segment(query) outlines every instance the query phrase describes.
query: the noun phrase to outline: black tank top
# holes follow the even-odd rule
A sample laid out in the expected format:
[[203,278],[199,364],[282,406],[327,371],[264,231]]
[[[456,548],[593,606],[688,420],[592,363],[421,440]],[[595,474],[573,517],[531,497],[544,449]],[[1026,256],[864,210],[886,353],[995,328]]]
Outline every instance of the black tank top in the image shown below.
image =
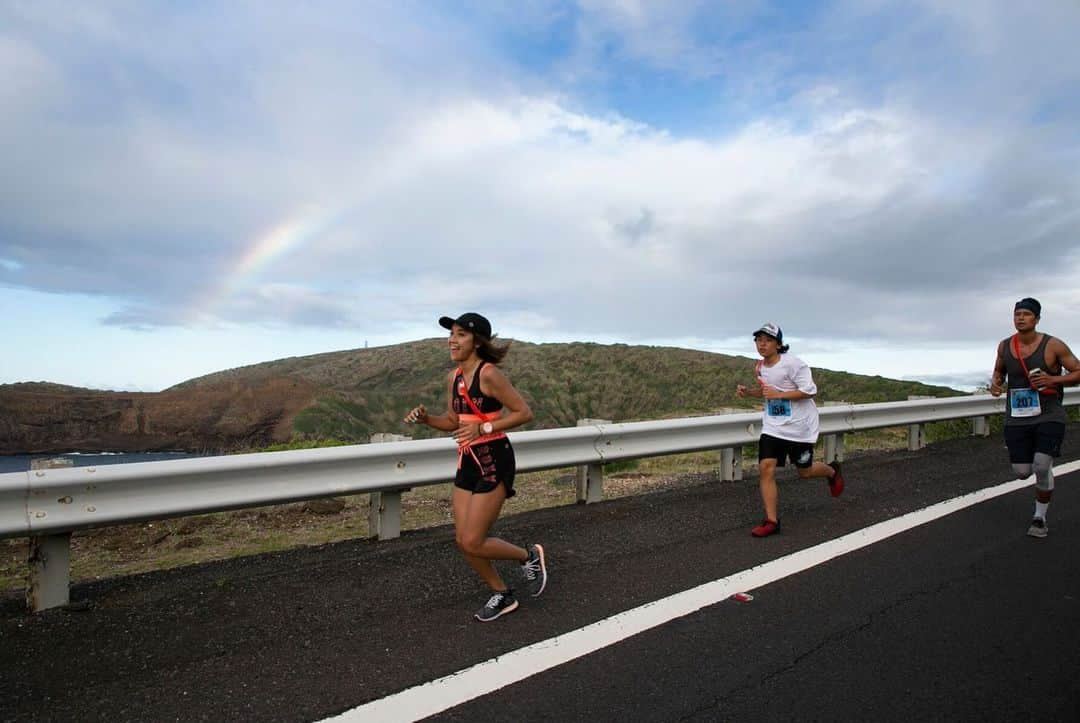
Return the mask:
[[[1006,425],[1028,425],[1049,422],[1066,422],[1066,411],[1062,405],[1063,391],[1062,386],[1056,386],[1057,394],[1039,394],[1040,414],[1032,417],[1014,417],[1011,401],[1007,404]],[[1013,336],[1003,341],[1005,349],[1004,358],[1007,375],[1008,390],[1032,388],[1023,367],[1013,352],[1012,343]],[[1045,356],[1046,345],[1053,338],[1048,334],[1043,334],[1043,339],[1034,351],[1023,359],[1028,371],[1038,368],[1053,376],[1059,375],[1061,370],[1060,363],[1055,370],[1048,367]]]
[[[474,373],[473,380],[469,393],[474,405],[484,414],[499,412],[503,407],[502,403],[496,398],[484,395],[481,390],[480,381],[481,370],[486,363],[482,361]],[[464,373],[459,371],[454,380],[454,386],[453,409],[456,414],[473,414],[472,409],[460,393],[464,383]]]

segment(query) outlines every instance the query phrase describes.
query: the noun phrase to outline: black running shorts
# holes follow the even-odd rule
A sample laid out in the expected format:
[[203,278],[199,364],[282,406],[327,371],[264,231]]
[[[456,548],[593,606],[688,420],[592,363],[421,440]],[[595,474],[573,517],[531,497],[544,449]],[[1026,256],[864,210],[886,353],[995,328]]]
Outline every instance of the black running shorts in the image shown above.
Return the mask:
[[513,497],[516,493],[513,488],[516,469],[516,461],[513,449],[508,438],[472,445],[472,455],[467,451],[461,456],[461,465],[457,472],[454,486],[475,493],[487,493],[495,489],[500,482],[506,486],[506,498]]
[[778,467],[783,467],[789,457],[796,468],[807,468],[813,465],[814,444],[807,442],[796,442],[782,439],[766,434],[762,434],[759,439],[759,447],[758,462],[767,459],[776,459]]
[[1005,425],[1004,430],[1004,436],[1009,452],[1010,463],[1023,464],[1028,464],[1032,462],[1036,453],[1041,453],[1054,457],[1060,457],[1065,431],[1065,424],[1058,422],[1045,422],[1040,424],[1018,425]]

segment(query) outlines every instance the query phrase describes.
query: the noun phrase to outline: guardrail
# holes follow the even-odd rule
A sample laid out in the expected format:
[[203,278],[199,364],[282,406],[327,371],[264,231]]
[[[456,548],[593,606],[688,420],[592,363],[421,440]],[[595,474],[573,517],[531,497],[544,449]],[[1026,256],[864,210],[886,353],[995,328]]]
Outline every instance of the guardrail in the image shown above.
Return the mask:
[[[401,493],[413,487],[446,482],[454,477],[457,454],[452,439],[433,439],[339,447],[76,468],[40,469],[0,475],[0,537],[31,537],[28,603],[34,611],[68,603],[70,534],[75,530],[283,503],[331,496],[372,493],[371,532],[382,540],[400,534]],[[655,421],[594,424],[568,428],[510,433],[520,472],[579,466],[578,500],[591,503],[602,499],[603,464],[613,461],[713,449],[721,450],[721,479],[741,479],[741,447],[757,441],[760,431],[760,411]],[[922,424],[951,419],[975,418],[974,434],[988,434],[987,417],[1004,412],[1004,398],[974,395],[886,403],[824,406],[819,412],[826,459],[843,458],[843,433],[887,427],[909,426],[909,448],[925,445]],[[1080,388],[1066,389],[1065,405],[1080,405]]]

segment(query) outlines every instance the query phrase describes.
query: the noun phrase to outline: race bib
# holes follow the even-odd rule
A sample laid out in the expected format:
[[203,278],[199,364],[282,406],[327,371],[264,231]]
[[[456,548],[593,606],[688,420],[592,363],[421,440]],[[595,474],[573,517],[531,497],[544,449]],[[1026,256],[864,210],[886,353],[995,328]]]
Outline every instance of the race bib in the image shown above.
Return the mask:
[[1013,418],[1023,418],[1037,416],[1041,413],[1041,408],[1039,394],[1036,390],[1028,388],[1010,390],[1010,406]]
[[792,411],[790,400],[784,399],[771,399],[766,401],[766,414],[771,417],[791,417]]

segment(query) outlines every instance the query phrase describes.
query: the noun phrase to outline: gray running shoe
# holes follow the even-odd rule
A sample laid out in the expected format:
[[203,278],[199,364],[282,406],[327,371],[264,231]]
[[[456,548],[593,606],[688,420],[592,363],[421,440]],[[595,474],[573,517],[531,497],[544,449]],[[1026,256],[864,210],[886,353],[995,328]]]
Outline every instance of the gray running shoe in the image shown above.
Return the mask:
[[1042,518],[1037,517],[1033,519],[1031,524],[1027,531],[1028,536],[1039,538],[1046,538],[1048,531],[1045,522]]
[[537,597],[546,589],[547,575],[544,551],[540,544],[528,545],[529,559],[522,564],[522,574],[531,596]]
[[495,592],[480,610],[475,614],[475,618],[482,622],[488,622],[493,621],[503,615],[511,612],[517,609],[518,603],[514,598],[512,591],[508,590],[504,592]]

